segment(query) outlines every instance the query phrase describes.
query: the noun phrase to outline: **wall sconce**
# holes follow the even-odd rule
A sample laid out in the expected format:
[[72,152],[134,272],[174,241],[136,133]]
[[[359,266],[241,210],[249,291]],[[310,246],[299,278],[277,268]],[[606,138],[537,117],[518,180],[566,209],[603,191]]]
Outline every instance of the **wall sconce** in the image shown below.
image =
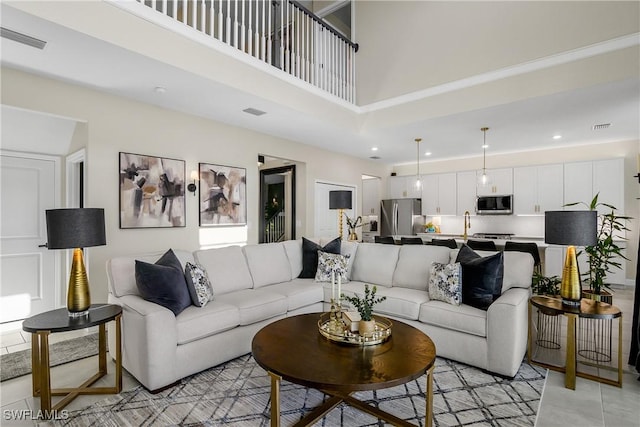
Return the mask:
[[190,179],[194,182],[188,184],[187,189],[188,191],[193,193],[194,197],[197,189],[196,182],[199,181],[199,175],[198,171],[194,170],[192,170],[190,175]]

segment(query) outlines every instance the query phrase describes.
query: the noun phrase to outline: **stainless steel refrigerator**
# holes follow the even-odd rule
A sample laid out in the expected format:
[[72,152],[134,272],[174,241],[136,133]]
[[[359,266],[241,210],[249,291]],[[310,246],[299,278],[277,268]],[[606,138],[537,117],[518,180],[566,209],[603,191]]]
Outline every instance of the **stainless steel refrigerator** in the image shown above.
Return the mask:
[[421,211],[421,199],[390,199],[381,201],[380,236],[390,236],[415,235],[424,223],[424,218]]

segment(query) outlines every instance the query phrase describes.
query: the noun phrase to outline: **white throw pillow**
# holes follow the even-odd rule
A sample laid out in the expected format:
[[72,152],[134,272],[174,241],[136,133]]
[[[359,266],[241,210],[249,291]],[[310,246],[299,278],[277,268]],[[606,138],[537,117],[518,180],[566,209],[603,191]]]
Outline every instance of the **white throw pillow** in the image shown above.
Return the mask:
[[186,265],[185,272],[187,283],[192,302],[195,306],[204,307],[208,302],[213,300],[213,290],[206,271],[200,266],[188,262]]
[[315,280],[317,282],[331,282],[332,272],[335,272],[335,280],[337,281],[339,276],[343,284],[348,282],[347,274],[348,256],[320,251],[318,251],[318,266],[316,271]]

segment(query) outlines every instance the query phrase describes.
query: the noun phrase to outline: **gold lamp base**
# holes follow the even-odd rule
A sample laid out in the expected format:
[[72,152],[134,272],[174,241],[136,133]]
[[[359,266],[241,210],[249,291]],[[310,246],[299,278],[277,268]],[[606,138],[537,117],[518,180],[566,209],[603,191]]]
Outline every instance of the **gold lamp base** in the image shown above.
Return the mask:
[[344,209],[340,208],[339,210],[338,208],[338,229],[340,240],[343,240],[343,215]]
[[67,300],[67,308],[70,317],[80,317],[89,314],[90,298],[89,284],[87,276],[83,256],[83,251],[79,248],[74,249],[72,265],[69,281]]
[[563,269],[560,292],[563,305],[579,307],[582,294],[582,291],[575,246],[568,246],[567,249],[565,261]]

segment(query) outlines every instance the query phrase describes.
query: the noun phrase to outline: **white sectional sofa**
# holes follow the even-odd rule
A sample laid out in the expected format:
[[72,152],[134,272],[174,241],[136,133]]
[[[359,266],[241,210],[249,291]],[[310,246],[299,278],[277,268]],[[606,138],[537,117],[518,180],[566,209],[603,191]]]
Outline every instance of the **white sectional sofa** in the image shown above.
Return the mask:
[[[324,311],[330,299],[331,287],[329,283],[318,283],[311,279],[297,278],[302,270],[302,243],[298,240],[279,243],[229,247],[191,252],[174,250],[183,265],[196,262],[206,269],[214,291],[214,300],[202,307],[190,306],[176,316],[168,309],[140,298],[135,281],[135,260],[154,263],[164,252],[119,257],[108,260],[109,302],[123,306],[122,334],[123,366],[149,390],[159,390],[184,377],[214,366],[249,352],[253,335],[265,325],[278,319],[302,313]],[[403,246],[362,243],[342,242],[342,253],[349,255],[348,282],[341,285],[344,294],[363,293],[364,283],[378,285],[378,294],[388,297],[375,308],[377,313],[405,322],[423,331],[433,339],[438,355],[472,365],[504,376],[514,376],[525,354],[527,335],[527,306],[533,269],[533,259],[529,253],[504,252],[503,294],[485,311],[464,304],[457,306],[429,299],[428,289],[429,271],[432,262],[448,263],[455,261],[457,250],[436,246],[407,245]],[[115,345],[115,337],[110,333],[110,346]]]

